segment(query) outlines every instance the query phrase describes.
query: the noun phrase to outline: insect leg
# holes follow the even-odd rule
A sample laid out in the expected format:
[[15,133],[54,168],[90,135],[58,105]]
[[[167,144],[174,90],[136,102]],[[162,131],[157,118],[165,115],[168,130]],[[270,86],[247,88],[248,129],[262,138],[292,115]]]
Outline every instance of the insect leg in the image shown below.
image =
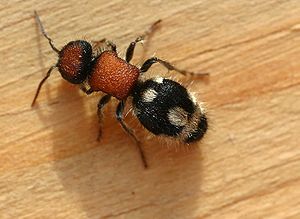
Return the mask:
[[143,41],[147,36],[149,39],[158,27],[158,25],[161,21],[162,20],[157,20],[157,21],[153,23],[149,29],[142,35],[136,38],[135,41],[131,42],[128,48],[127,47],[126,56],[126,61],[129,63],[131,60],[133,56],[134,51],[136,44]]
[[182,69],[180,69],[174,66],[168,62],[160,59],[156,57],[152,57],[144,62],[144,63],[140,69],[142,73],[148,71],[148,70],[153,64],[158,63],[159,63],[169,70],[174,70],[186,76],[188,75],[199,76],[207,76],[210,74],[208,73],[197,73],[189,71]]
[[144,153],[142,149],[141,144],[138,140],[134,134],[132,129],[128,128],[126,124],[123,120],[123,113],[125,106],[125,101],[123,100],[121,101],[120,101],[117,107],[116,113],[116,117],[117,119],[120,123],[122,127],[127,133],[128,134],[132,137],[136,144],[138,150],[140,154],[144,167],[146,168],[148,167]]
[[97,139],[99,141],[101,137],[102,133],[103,116],[102,111],[103,107],[110,101],[111,97],[110,95],[106,95],[104,96],[99,100],[98,104],[98,108],[97,112],[99,124],[99,131]]

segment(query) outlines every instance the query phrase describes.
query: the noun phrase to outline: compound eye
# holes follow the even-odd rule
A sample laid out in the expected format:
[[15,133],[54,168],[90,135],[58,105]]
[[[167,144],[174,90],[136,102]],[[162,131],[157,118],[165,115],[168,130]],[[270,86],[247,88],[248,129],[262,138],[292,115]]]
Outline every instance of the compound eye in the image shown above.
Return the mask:
[[83,82],[86,78],[90,70],[90,66],[92,58],[92,46],[86,41],[80,40],[76,40],[78,41],[72,41],[70,42],[60,51],[59,56],[58,64],[57,64],[59,71],[64,79],[74,84],[79,84]]

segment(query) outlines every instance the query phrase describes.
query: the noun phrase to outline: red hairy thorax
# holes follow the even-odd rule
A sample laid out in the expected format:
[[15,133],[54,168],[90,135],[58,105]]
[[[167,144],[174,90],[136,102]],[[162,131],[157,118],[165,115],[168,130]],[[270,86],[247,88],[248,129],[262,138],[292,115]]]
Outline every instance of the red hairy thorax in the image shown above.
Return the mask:
[[101,91],[105,93],[109,94],[115,97],[120,100],[124,99],[128,97],[133,87],[136,83],[140,74],[140,70],[135,66],[128,63],[124,60],[118,57],[116,53],[112,51],[104,51],[95,61],[91,73],[89,77],[89,84],[93,91]]

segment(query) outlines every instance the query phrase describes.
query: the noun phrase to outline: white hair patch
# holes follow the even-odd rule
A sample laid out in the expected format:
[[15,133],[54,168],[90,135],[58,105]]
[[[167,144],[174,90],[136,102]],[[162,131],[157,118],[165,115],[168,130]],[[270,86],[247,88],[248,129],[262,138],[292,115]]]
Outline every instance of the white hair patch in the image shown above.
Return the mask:
[[170,109],[168,113],[168,118],[171,124],[175,125],[176,126],[185,126],[188,122],[188,114],[185,110],[180,107],[175,107],[171,109]]
[[152,81],[159,83],[163,83],[164,78],[160,77],[156,77],[152,79],[154,80]]
[[143,102],[153,102],[153,101],[157,96],[157,92],[153,89],[150,88],[143,92],[142,97]]
[[196,105],[197,105],[197,100],[195,96],[191,93],[190,92],[189,96],[192,102]]

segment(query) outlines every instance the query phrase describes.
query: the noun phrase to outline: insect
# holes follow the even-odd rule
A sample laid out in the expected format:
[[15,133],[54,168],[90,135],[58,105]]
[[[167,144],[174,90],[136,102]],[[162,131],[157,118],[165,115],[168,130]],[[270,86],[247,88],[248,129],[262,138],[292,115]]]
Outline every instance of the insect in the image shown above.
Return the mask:
[[176,68],[167,61],[154,57],[147,59],[140,68],[129,63],[133,56],[136,44],[141,42],[154,31],[160,21],[155,22],[147,32],[140,36],[130,43],[127,49],[125,59],[120,58],[117,53],[117,48],[115,44],[105,39],[98,42],[105,44],[107,48],[97,52],[90,43],[84,40],[78,40],[69,42],[60,50],[55,47],[51,38],[47,35],[36,11],[35,12],[35,18],[43,35],[48,41],[51,47],[58,55],[58,60],[56,64],[50,67],[46,75],[40,82],[31,105],[34,106],[40,91],[44,83],[49,77],[53,69],[57,68],[63,78],[73,84],[79,84],[82,90],[87,94],[100,91],[106,94],[98,102],[99,133],[98,140],[101,136],[102,130],[102,111],[104,107],[113,97],[119,100],[116,110],[116,117],[126,133],[130,135],[135,142],[138,149],[145,168],[148,166],[140,142],[135,135],[133,130],[129,128],[124,121],[123,114],[126,101],[129,97],[132,98],[132,104],[134,113],[143,126],[149,131],[155,135],[159,135],[171,137],[179,140],[186,144],[198,141],[203,137],[207,130],[208,126],[206,114],[205,110],[202,105],[197,103],[196,99],[180,84],[172,80],[160,77],[142,80],[140,76],[144,74],[154,63],[159,63],[169,70],[174,70],[184,75],[208,76],[206,72],[197,74],[184,70]]

